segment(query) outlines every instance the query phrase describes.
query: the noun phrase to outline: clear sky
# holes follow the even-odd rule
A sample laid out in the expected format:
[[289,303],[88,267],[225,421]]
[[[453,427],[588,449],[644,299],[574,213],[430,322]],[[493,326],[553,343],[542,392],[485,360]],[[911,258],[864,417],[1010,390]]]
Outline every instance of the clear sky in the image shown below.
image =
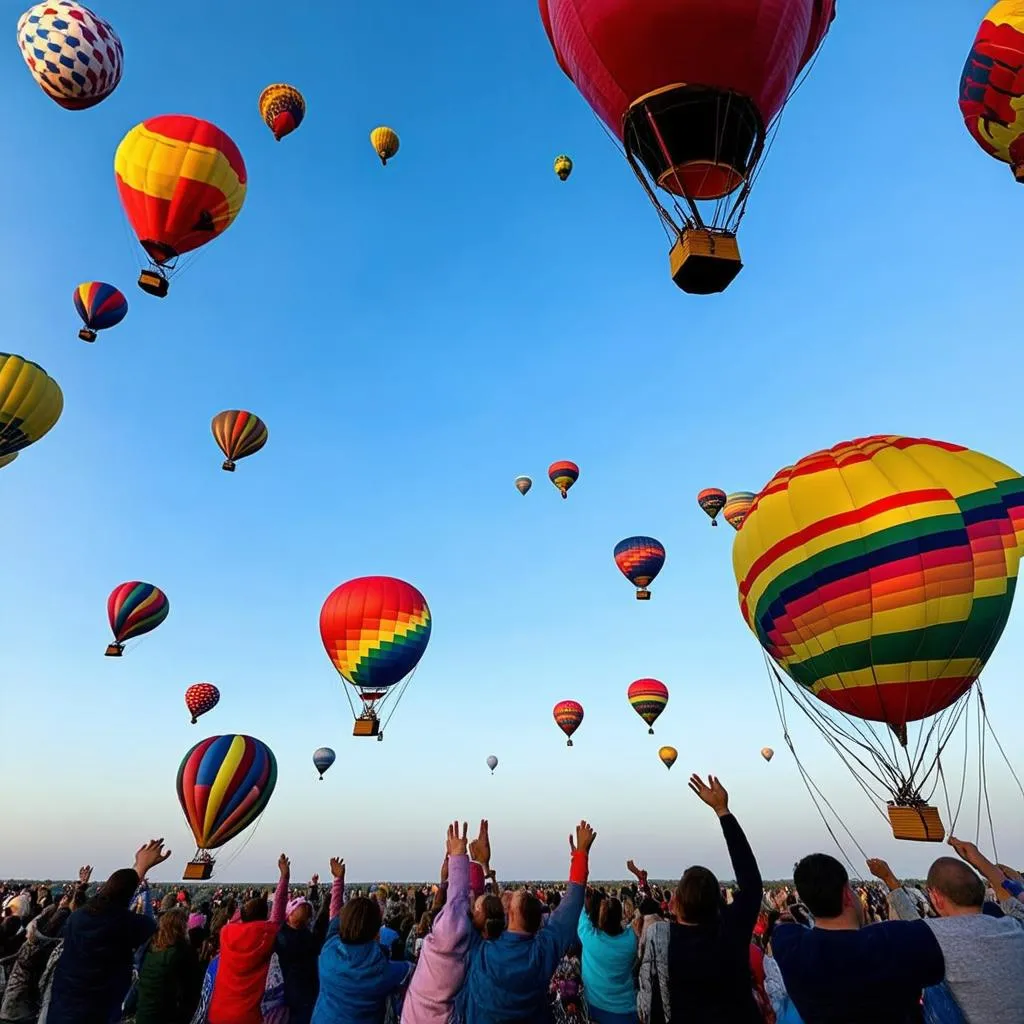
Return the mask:
[[[666,877],[697,861],[730,874],[714,817],[685,788],[689,770],[720,773],[768,877],[786,875],[799,855],[831,846],[784,747],[759,648],[737,612],[728,525],[713,531],[693,499],[702,486],[758,490],[775,470],[814,449],[869,432],[906,432],[957,441],[1022,467],[1018,304],[1024,189],[974,145],[957,115],[958,76],[985,6],[845,0],[811,77],[789,107],[740,234],[746,268],[723,296],[685,297],[668,280],[665,237],[630,171],[553,59],[533,3],[428,4],[383,0],[325,14],[323,5],[223,1],[215,31],[200,0],[161,6],[102,0],[126,47],[125,78],[111,99],[89,112],[64,113],[35,87],[11,38],[0,71],[5,110],[0,196],[5,349],[38,361],[63,385],[67,409],[53,432],[0,475],[7,525],[0,603],[0,875],[67,875],[85,861],[105,875],[152,835],[165,835],[175,854],[161,877],[175,878],[195,848],[173,793],[177,764],[190,745],[212,732],[251,732],[276,750],[281,780],[257,833],[220,879],[270,877],[282,848],[305,877],[343,854],[355,879],[432,877],[441,859],[446,819],[490,817],[498,872],[512,877],[563,875],[568,827],[585,815],[599,831],[592,871],[618,878],[629,855]],[[183,112],[214,120],[238,142],[251,183],[242,215],[158,301],[134,287],[140,261],[117,202],[111,163],[118,140],[141,118]],[[352,738],[349,708],[318,636],[319,606],[340,581],[371,573],[400,575],[423,590],[435,615],[431,645],[383,743]],[[800,751],[863,845],[906,874],[924,871],[936,848],[898,843],[818,737],[796,726]],[[168,621],[121,660],[105,659],[107,592],[135,577],[161,585],[172,602]],[[1017,608],[985,679],[990,712],[1011,756],[1024,763],[1014,726],[1024,622]],[[132,304],[126,322],[91,346],[78,342],[71,290],[87,278],[118,283]],[[270,426],[268,447],[228,476],[209,431],[210,416],[232,406],[255,410]],[[669,557],[648,604],[639,604],[611,561],[612,545],[633,532],[660,537]],[[276,145],[255,109],[262,86],[288,80],[304,90],[309,114],[298,132]],[[1024,860],[1021,796],[995,756],[989,776],[1002,858]],[[625,702],[625,686],[642,675],[664,679],[673,695],[652,739]],[[587,717],[570,752],[551,720],[551,705],[568,696],[584,702]],[[181,693],[199,679],[221,687],[222,704],[192,728]],[[545,478],[547,464],[566,457],[581,465],[580,481],[564,503]],[[383,170],[366,136],[380,122],[398,129],[403,149]],[[326,743],[339,760],[321,785],[309,757]],[[565,185],[550,170],[556,153],[571,153],[577,169]],[[681,751],[671,774],[655,758],[660,742]],[[511,486],[520,472],[536,480],[525,500]],[[757,753],[767,743],[779,752],[769,767]]]

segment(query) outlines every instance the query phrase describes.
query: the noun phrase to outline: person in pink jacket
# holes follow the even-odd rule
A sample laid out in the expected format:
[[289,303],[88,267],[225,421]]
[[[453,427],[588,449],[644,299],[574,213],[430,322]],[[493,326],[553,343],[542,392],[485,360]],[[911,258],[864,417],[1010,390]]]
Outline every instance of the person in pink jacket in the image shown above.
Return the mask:
[[[408,988],[402,1012],[401,1024],[448,1024],[455,998],[464,983],[471,932],[474,926],[470,913],[473,875],[478,896],[483,892],[483,872],[478,864],[471,864],[467,851],[467,825],[463,822],[460,836],[458,821],[447,829],[447,862],[448,876],[447,901],[435,919],[430,933],[425,938],[417,965]],[[490,851],[486,820],[481,825],[480,837],[474,842],[474,853],[488,864]]]

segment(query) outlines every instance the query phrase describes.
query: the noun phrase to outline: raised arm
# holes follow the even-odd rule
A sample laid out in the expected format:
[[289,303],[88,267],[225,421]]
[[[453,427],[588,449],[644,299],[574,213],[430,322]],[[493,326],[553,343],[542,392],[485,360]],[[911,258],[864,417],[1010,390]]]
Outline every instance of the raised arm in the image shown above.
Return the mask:
[[470,908],[470,860],[467,850],[467,824],[463,823],[461,836],[457,821],[448,827],[447,851],[448,867],[447,900],[433,922],[431,931],[425,939],[421,960],[425,956],[429,959],[438,954],[447,954],[455,950],[465,939],[471,929]]
[[1020,921],[1024,920],[1024,905],[1020,901],[1020,890],[999,865],[993,863],[980,852],[976,845],[951,836],[948,841],[958,855],[983,876],[988,884],[994,891],[1005,914]]
[[580,916],[584,905],[589,869],[589,853],[597,834],[585,820],[577,826],[575,841],[570,833],[569,840],[571,858],[567,894],[550,916],[546,927],[543,931],[551,933],[557,938],[559,959],[576,940]]
[[914,921],[919,920],[921,916],[915,901],[898,880],[885,860],[878,858],[868,858],[867,865],[869,872],[886,886],[889,891],[888,899],[890,911],[892,918],[907,921]]
[[270,919],[271,923],[281,926],[285,923],[290,875],[290,861],[283,852],[278,860],[279,872],[279,880],[274,895]]
[[346,867],[343,859],[331,858],[330,863],[330,868],[333,878],[330,903],[328,933],[335,931],[332,924],[339,916],[344,903],[345,881],[345,875]]
[[728,909],[729,916],[744,928],[749,924],[751,933],[758,917],[763,897],[763,883],[756,859],[743,831],[729,809],[728,794],[718,778],[710,775],[706,784],[695,773],[689,780],[690,789],[718,815],[729,854],[738,888]]

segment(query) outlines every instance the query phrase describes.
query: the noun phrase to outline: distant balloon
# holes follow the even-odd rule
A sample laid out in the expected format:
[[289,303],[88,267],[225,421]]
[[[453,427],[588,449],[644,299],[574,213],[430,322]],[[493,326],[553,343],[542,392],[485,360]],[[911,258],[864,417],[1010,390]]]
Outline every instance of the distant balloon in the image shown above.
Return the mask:
[[659,749],[658,755],[660,759],[665,765],[667,769],[671,769],[678,757],[678,751],[673,746],[664,746]]
[[491,770],[492,775],[499,762],[497,756],[491,755],[486,758],[486,763],[490,770]]
[[655,679],[646,678],[637,680],[628,686],[627,697],[631,706],[636,712],[649,726],[649,734],[654,735],[653,724],[664,710],[669,698],[668,688],[661,682]]
[[572,461],[559,461],[551,464],[548,471],[549,478],[559,491],[563,499],[567,498],[567,493],[577,480],[580,472],[579,467]]
[[553,716],[557,725],[567,735],[567,746],[573,746],[572,736],[582,723],[584,716],[584,710],[581,704],[573,700],[564,700],[555,705],[553,712]]
[[740,529],[752,507],[756,496],[753,492],[731,492],[727,497],[723,512],[724,518],[736,531]]
[[573,168],[573,161],[566,155],[562,154],[557,157],[554,162],[554,171],[561,181],[565,182],[572,172]]
[[398,153],[400,146],[400,141],[396,131],[386,126],[380,126],[371,131],[370,136],[371,144],[384,165]]
[[266,87],[261,93],[258,103],[260,114],[277,141],[296,130],[304,119],[306,107],[303,95],[293,86],[282,83],[276,83]]
[[108,599],[108,618],[115,642],[107,646],[106,655],[118,657],[122,655],[125,642],[150,632],[156,628],[166,619],[169,612],[169,601],[163,591],[149,583],[136,581],[122,583],[111,592]]
[[774,750],[770,747],[764,747],[761,751],[761,755],[766,762],[770,762],[774,755]]
[[615,546],[613,554],[616,565],[627,579],[636,587],[636,599],[641,600],[650,600],[650,592],[647,588],[661,570],[664,564],[666,555],[665,549],[661,542],[651,537],[643,536],[634,536],[621,541]]
[[79,334],[80,339],[87,342],[95,341],[97,331],[108,329],[120,323],[126,315],[128,306],[125,296],[115,287],[107,283],[93,281],[80,284],[73,293],[73,303],[84,325]]
[[231,472],[235,471],[236,461],[258,452],[268,441],[268,427],[256,414],[242,410],[227,410],[216,415],[212,420],[211,427],[214,438],[226,457],[221,469]]
[[198,717],[210,711],[219,703],[220,693],[216,685],[206,682],[190,685],[187,689],[185,695],[185,704],[191,715],[191,724],[197,724]]
[[0,353],[0,457],[15,454],[42,438],[55,424],[63,411],[63,394],[58,384],[39,366],[16,355]]
[[324,773],[335,763],[336,757],[335,751],[328,747],[321,747],[314,752],[312,760],[315,767],[319,774],[320,781],[323,781]]
[[98,104],[113,92],[121,78],[123,63],[123,45],[111,25],[83,5],[69,0],[51,0],[33,6],[22,15],[17,26],[18,43],[24,58],[37,84],[57,104],[68,110],[83,110]]
[[515,481],[515,485],[520,494],[525,496],[532,487],[532,479],[527,476],[518,476]]
[[726,492],[718,488],[705,488],[698,493],[697,500],[700,507],[711,519],[712,526],[717,526],[717,515],[722,511],[727,499]]

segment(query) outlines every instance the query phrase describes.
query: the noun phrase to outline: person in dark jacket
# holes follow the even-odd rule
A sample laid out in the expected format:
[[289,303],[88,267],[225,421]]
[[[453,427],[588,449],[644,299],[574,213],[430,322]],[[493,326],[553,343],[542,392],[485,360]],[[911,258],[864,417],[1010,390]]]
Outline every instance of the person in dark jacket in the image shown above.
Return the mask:
[[161,915],[156,934],[151,941],[143,959],[137,987],[136,1024],[189,1024],[198,1002],[199,990],[198,958],[187,937],[187,911],[180,907],[165,912]]
[[115,871],[91,900],[81,909],[71,914],[64,928],[63,950],[54,972],[47,1024],[109,1024],[120,1020],[122,1003],[130,988],[134,953],[153,933],[156,925],[149,916],[132,913],[129,909],[135,892],[149,870],[171,856],[171,851],[164,851],[162,838],[145,843],[137,852],[134,867]]
[[303,897],[296,897],[287,903],[285,923],[278,933],[275,947],[284,980],[284,996],[289,1015],[289,1024],[309,1024],[319,991],[318,960],[322,944],[313,932],[312,906],[309,900]]
[[729,811],[728,794],[718,779],[710,775],[707,784],[694,774],[689,783],[691,790],[718,815],[738,885],[731,903],[725,904],[717,878],[708,868],[697,866],[686,869],[669,903],[674,922],[655,922],[645,931],[639,981],[638,1011],[641,1021],[650,1024],[676,1019],[701,1024],[760,1024],[761,1018],[752,994],[749,948],[763,897],[762,879],[754,855],[739,824]]

